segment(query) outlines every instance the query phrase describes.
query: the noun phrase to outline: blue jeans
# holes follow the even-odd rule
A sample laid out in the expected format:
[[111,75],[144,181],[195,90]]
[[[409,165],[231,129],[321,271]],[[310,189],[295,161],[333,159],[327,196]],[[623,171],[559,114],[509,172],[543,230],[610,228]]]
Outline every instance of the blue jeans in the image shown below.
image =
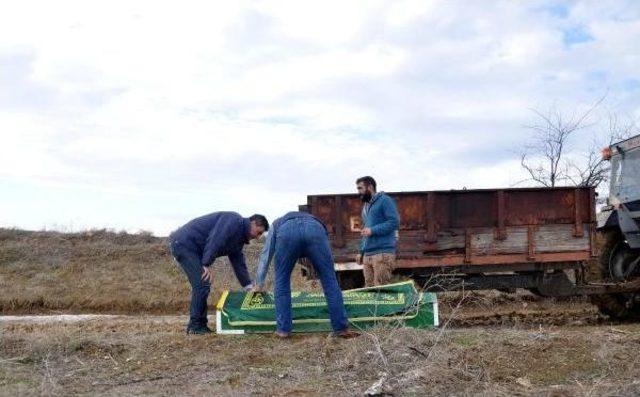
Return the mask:
[[333,259],[326,231],[323,226],[313,219],[298,218],[287,221],[278,228],[276,236],[275,251],[275,286],[274,290],[276,313],[277,330],[281,332],[291,332],[293,325],[292,320],[291,297],[291,274],[297,260],[302,257],[308,258],[319,275],[328,307],[333,331],[341,331],[347,329],[348,321],[341,291],[335,273]]
[[207,317],[207,299],[210,293],[211,285],[209,281],[201,281],[202,273],[201,256],[185,247],[178,241],[172,241],[170,245],[170,249],[173,256],[180,265],[187,276],[191,287],[190,319],[188,325],[188,329],[196,329],[206,327],[208,322]]

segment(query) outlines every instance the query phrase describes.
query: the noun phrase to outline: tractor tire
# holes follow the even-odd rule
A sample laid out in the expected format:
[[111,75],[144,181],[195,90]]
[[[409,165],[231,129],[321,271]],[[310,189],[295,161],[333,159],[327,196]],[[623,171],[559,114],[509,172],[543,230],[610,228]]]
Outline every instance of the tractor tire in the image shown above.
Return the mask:
[[[591,295],[591,302],[598,307],[601,313],[614,320],[640,320],[640,303],[638,299],[640,296],[638,293],[615,293],[613,294]],[[589,273],[591,278],[597,277],[601,281],[611,281],[610,259],[613,251],[617,245],[625,241],[622,233],[618,230],[604,232],[604,241],[598,261],[593,261],[590,265]]]

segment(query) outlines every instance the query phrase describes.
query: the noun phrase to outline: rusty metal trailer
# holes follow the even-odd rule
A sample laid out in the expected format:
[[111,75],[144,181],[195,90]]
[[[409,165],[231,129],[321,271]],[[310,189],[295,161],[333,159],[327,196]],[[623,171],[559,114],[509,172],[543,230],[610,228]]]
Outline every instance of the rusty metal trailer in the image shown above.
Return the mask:
[[[596,237],[595,192],[593,187],[561,187],[402,192],[388,193],[396,202],[401,219],[398,236],[396,273],[412,277],[428,290],[467,289],[502,289],[525,288],[544,296],[562,296],[582,294],[597,294],[636,290],[640,287],[637,282],[612,283],[598,282],[589,279],[589,267],[597,256]],[[338,277],[344,289],[357,287],[363,284],[361,266],[354,260],[359,251],[362,204],[357,194],[308,195],[306,204],[300,206],[300,210],[307,211],[321,219],[327,227],[332,247]],[[309,277],[314,277],[312,267],[303,265],[303,271]]]

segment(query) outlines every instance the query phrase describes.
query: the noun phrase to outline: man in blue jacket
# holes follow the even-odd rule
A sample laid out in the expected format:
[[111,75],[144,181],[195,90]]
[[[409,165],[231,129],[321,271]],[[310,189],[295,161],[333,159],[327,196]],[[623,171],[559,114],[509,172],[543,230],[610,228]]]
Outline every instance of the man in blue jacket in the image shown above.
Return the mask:
[[176,261],[180,264],[187,276],[192,289],[190,311],[190,318],[187,328],[187,334],[204,334],[213,332],[207,327],[207,300],[211,287],[211,274],[210,267],[216,258],[227,255],[231,263],[236,276],[241,286],[249,291],[252,285],[242,249],[252,239],[256,239],[269,229],[269,223],[263,215],[254,215],[249,218],[245,218],[234,212],[215,212],[192,220],[171,234],[169,239],[171,252]]
[[325,225],[317,218],[309,213],[301,212],[290,212],[275,220],[265,242],[257,270],[255,291],[263,291],[269,264],[275,254],[275,281],[274,292],[276,311],[276,334],[281,337],[289,337],[293,329],[291,299],[291,274],[297,260],[302,257],[308,258],[311,262],[319,276],[327,303],[332,327],[334,331],[332,335],[336,337],[349,338],[360,335],[348,329],[348,321],[341,291],[335,273],[333,259]]
[[364,277],[366,286],[387,285],[391,280],[392,272],[395,267],[397,236],[399,225],[399,216],[395,202],[392,198],[383,192],[377,192],[377,185],[375,179],[369,176],[359,178],[356,182],[358,192],[364,204],[361,215],[363,228],[361,232],[362,238],[359,257],[363,266]]

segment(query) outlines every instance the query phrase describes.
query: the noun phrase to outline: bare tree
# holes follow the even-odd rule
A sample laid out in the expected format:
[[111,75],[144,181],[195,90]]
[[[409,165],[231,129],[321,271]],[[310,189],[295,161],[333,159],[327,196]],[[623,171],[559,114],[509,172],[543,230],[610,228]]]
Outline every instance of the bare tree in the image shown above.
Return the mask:
[[598,186],[607,180],[610,169],[609,164],[602,157],[599,151],[596,150],[597,145],[593,144],[590,148],[583,164],[579,164],[578,162],[571,160],[567,161],[567,168],[566,175],[571,184],[577,186]]
[[583,159],[582,164],[572,160],[567,160],[567,177],[575,186],[598,186],[602,183],[608,181],[610,172],[610,166],[608,161],[604,160],[599,149],[605,146],[609,146],[616,142],[626,139],[638,132],[635,121],[631,120],[626,122],[621,122],[619,116],[613,113],[609,113],[606,126],[604,126],[602,135],[605,135],[606,140],[599,140],[594,138],[591,145]]
[[[589,122],[589,118],[605,99],[606,94],[583,113],[575,113],[568,118],[554,106],[544,113],[538,110],[532,110],[537,117],[537,122],[527,127],[533,131],[532,143],[526,146],[521,155],[521,165],[530,177],[526,180],[547,187],[553,187],[562,183],[580,186],[597,186],[608,179],[609,169],[609,163],[603,160],[600,151],[602,147],[630,136],[637,129],[634,122],[622,123],[615,114],[609,113],[608,126],[600,128],[599,123]],[[591,145],[582,156],[568,156],[571,141],[578,132],[594,126],[599,129],[597,135],[601,137],[606,136],[606,140],[594,138]]]

